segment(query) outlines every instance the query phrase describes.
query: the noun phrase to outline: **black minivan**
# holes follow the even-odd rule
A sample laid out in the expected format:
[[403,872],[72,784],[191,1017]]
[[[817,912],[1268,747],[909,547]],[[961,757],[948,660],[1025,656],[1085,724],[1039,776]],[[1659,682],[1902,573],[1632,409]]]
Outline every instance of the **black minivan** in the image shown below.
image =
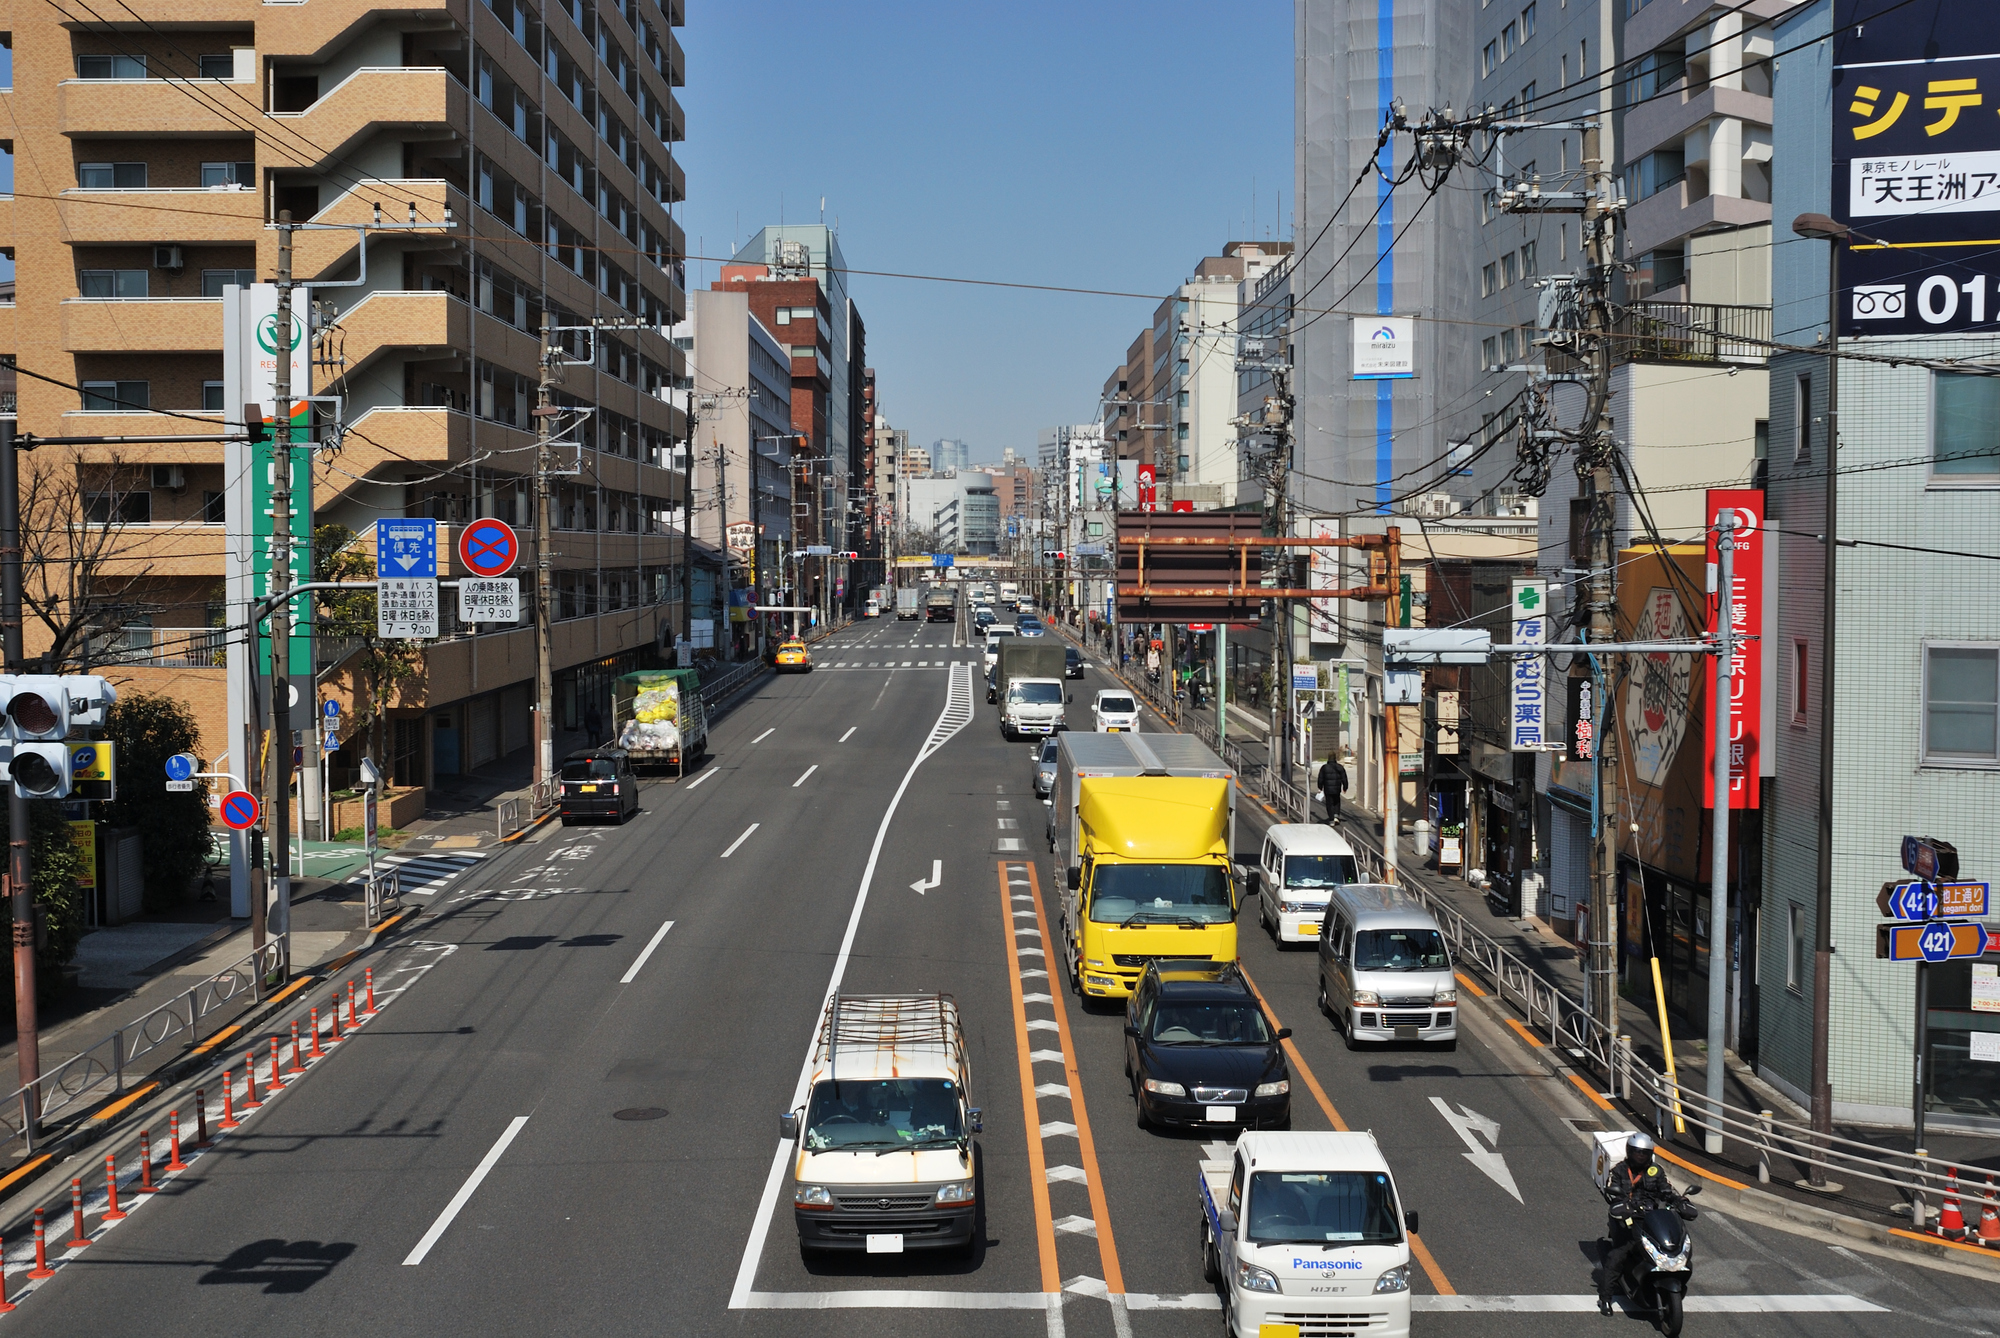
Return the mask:
[[566,825],[583,818],[609,818],[621,823],[638,808],[638,783],[629,755],[624,749],[608,747],[574,752],[564,759],[560,771],[561,792],[559,810],[562,823]]

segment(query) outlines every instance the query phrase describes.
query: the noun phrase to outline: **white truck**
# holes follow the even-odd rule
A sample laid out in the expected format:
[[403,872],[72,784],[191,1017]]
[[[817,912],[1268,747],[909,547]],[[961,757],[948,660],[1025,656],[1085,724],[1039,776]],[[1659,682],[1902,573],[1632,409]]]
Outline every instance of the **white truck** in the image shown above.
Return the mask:
[[1205,1278],[1224,1287],[1225,1333],[1246,1336],[1273,1332],[1365,1332],[1372,1338],[1406,1338],[1410,1331],[1410,1237],[1417,1229],[1417,1212],[1403,1210],[1388,1166],[1371,1132],[1245,1132],[1238,1137],[1231,1160],[1202,1162],[1198,1179]]
[[948,994],[880,995],[835,993],[828,1002],[816,1041],[805,1105],[780,1116],[780,1136],[796,1143],[794,1208],[802,1256],[821,1249],[897,1254],[920,1248],[973,1251],[978,1226],[973,1135],[981,1132],[981,1111],[969,1104],[969,1067],[957,1005]]
[[915,586],[901,586],[896,589],[896,611],[898,620],[917,620],[923,616],[923,592]]
[[1024,639],[1016,637],[1000,640],[989,688],[989,700],[998,702],[1001,733],[1006,739],[1053,734],[1067,728],[1065,707],[1069,700],[1064,679],[1064,655],[1061,645],[1050,639]]

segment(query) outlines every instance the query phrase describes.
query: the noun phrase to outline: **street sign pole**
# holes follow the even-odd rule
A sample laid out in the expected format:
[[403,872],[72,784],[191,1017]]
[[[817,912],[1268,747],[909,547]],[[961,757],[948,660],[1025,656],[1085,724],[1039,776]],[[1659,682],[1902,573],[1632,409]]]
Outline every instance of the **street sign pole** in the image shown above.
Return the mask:
[[1710,1156],[1719,1156],[1723,1149],[1723,1132],[1720,1122],[1724,1096],[1728,965],[1731,957],[1728,906],[1728,831],[1730,807],[1730,734],[1732,675],[1734,512],[1724,509],[1716,517],[1719,580],[1716,592],[1712,633],[1718,644],[1711,690],[1714,743],[1711,854],[1711,907],[1706,1092],[1708,1111],[1703,1146]]
[[1914,1141],[1912,1146],[1920,1149],[1925,1147],[1925,1084],[1927,1051],[1928,977],[1929,961],[1920,961],[1916,967],[1915,998],[1915,1033],[1913,1079],[1913,1119]]

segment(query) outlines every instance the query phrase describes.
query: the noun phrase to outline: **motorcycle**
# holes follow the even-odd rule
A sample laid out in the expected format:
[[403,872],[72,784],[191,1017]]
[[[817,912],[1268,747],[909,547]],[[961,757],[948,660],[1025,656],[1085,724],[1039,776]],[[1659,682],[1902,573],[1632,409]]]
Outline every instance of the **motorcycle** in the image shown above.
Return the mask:
[[1697,1184],[1686,1189],[1678,1206],[1643,1207],[1633,1214],[1632,1233],[1641,1250],[1611,1283],[1614,1292],[1624,1297],[1631,1308],[1650,1311],[1663,1338],[1678,1338],[1683,1324],[1683,1303],[1693,1265],[1693,1243],[1684,1223],[1695,1219],[1696,1212],[1685,1200],[1699,1194],[1701,1187]]

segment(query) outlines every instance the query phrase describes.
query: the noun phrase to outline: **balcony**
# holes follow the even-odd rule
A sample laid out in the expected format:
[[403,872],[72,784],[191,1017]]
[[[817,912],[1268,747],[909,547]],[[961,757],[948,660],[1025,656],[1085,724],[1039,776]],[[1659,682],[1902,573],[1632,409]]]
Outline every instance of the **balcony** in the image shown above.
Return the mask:
[[1734,196],[1706,195],[1690,201],[1688,184],[1684,178],[1646,198],[1632,202],[1627,214],[1625,243],[1627,256],[1636,256],[1689,235],[1719,228],[1743,227],[1772,221],[1771,204]]
[[476,311],[465,301],[447,292],[387,290],[372,293],[339,315],[337,325],[343,336],[341,347],[350,380],[375,358],[394,350],[432,358],[471,351],[471,321],[479,319],[479,356],[489,362],[527,372],[538,365],[540,353],[538,338]]
[[[470,225],[467,197],[442,179],[377,179],[361,181],[342,193],[313,216],[312,223],[359,227],[372,223],[378,204],[384,223],[406,224],[413,205],[418,221],[438,220],[436,232],[421,229],[394,233],[395,237],[424,236],[464,238]],[[325,276],[356,253],[356,234],[314,229],[294,233],[294,271],[303,276]],[[442,221],[448,208],[457,222],[457,229],[446,229]]]
[[[469,414],[441,407],[390,406],[371,409],[349,424],[338,456],[338,470],[315,470],[315,506],[322,510],[350,497],[362,499],[370,508],[381,506],[381,486],[368,480],[378,471],[403,470],[414,464],[436,469],[463,464],[471,455],[475,421]],[[523,472],[532,468],[533,433],[488,420],[476,423],[480,451],[512,451],[501,460],[517,462]]]
[[1690,97],[1683,91],[1678,99],[1670,89],[1668,95],[1636,106],[1626,113],[1624,151],[1631,161],[1662,146],[1678,144],[1692,129],[1713,118],[1728,118],[1767,128],[1772,125],[1773,101],[1770,97],[1741,90],[1711,85]]
[[[58,83],[58,124],[61,134],[72,137],[112,136],[126,138],[207,136],[240,137],[260,116],[255,85],[224,85],[218,81],[154,79],[129,80],[65,79]],[[206,96],[195,89],[206,84]]]
[[72,298],[60,302],[63,350],[76,353],[144,354],[151,353],[219,353],[223,346],[222,300],[218,298],[136,298],[122,299]]
[[334,161],[357,141],[391,129],[441,129],[463,125],[469,114],[466,91],[441,67],[389,67],[361,67],[321,96],[305,112],[269,114],[268,120],[284,128],[280,133],[291,143],[309,143],[318,149],[320,157],[302,166],[319,167]]
[[146,245],[155,244],[243,244],[255,242],[263,221],[263,198],[258,190],[226,188],[183,188],[175,189],[66,189],[59,193],[57,208],[66,241],[76,244]]
[[1695,303],[1642,302],[1628,303],[1618,344],[1621,359],[1630,362],[1678,362],[1716,364],[1762,365],[1769,359],[1773,312],[1769,306],[1747,306]]
[[258,56],[305,62],[325,57],[353,33],[386,20],[421,28],[442,27],[447,20],[463,32],[469,25],[467,0],[398,0],[392,4],[377,0],[265,0],[257,32]]

